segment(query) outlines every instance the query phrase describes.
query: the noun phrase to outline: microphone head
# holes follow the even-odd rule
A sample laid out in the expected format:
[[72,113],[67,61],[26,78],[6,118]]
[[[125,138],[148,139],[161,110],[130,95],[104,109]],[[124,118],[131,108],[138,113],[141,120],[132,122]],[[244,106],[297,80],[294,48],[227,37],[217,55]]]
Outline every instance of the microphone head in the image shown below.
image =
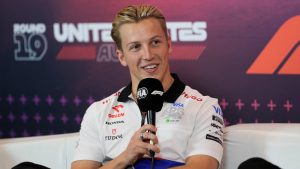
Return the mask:
[[155,112],[159,112],[161,109],[163,105],[163,87],[161,83],[158,79],[152,78],[146,78],[142,80],[141,80],[139,84],[138,83],[137,94],[137,102],[141,112],[146,112],[150,110],[154,111]]

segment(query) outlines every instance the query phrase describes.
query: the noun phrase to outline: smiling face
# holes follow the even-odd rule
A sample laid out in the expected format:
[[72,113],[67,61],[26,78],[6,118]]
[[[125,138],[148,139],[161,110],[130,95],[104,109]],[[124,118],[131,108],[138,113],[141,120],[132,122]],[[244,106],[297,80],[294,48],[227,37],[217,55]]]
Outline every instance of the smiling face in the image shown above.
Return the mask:
[[162,83],[165,90],[169,88],[173,81],[173,79],[170,73],[169,64],[168,58],[171,52],[171,43],[170,38],[165,35],[164,31],[161,26],[159,20],[154,18],[148,18],[136,23],[131,23],[123,24],[119,29],[121,40],[122,49],[117,49],[117,55],[120,61],[123,66],[128,66],[132,82],[132,90],[135,94],[139,81],[145,78],[150,78],[148,77],[159,79]]

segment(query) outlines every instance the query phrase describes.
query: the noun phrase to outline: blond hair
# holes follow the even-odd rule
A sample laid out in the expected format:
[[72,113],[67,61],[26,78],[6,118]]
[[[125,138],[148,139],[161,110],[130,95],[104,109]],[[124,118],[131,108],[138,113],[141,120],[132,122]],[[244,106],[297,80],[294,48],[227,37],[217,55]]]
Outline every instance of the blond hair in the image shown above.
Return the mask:
[[158,8],[155,7],[150,5],[136,5],[134,6],[128,6],[119,11],[116,15],[114,20],[112,24],[111,36],[114,41],[116,44],[118,49],[122,50],[120,33],[119,31],[120,27],[124,24],[131,23],[137,23],[147,18],[155,18],[159,20],[161,26],[165,33],[166,37],[168,36],[167,28],[165,18]]

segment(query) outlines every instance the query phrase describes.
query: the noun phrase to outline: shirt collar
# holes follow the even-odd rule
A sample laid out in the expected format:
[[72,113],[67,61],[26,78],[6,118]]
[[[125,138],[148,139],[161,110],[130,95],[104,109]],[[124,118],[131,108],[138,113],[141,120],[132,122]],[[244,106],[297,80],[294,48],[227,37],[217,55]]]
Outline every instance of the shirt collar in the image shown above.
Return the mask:
[[[181,82],[179,78],[176,74],[173,73],[171,74],[174,79],[174,81],[169,89],[163,94],[163,98],[165,102],[174,103],[180,95],[181,95],[185,88],[185,84],[182,82]],[[133,100],[130,98],[131,94],[131,89],[132,83],[131,83],[125,87],[121,92],[118,98],[118,101],[121,102],[126,102],[129,100]]]

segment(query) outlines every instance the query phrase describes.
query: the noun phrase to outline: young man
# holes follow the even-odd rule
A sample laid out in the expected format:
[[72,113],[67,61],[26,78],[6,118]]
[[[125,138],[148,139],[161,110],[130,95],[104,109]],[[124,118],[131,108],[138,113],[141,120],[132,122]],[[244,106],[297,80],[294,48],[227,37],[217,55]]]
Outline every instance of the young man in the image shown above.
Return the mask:
[[[167,31],[165,18],[158,9],[152,6],[142,5],[138,6],[129,6],[123,9],[117,14],[113,24],[111,35],[117,46],[117,55],[121,64],[129,68],[131,79],[131,83],[114,94],[103,100],[92,104],[87,110],[81,125],[80,138],[75,154],[71,169],[94,169],[98,168],[123,169],[132,166],[139,168],[150,167],[150,163],[146,164],[141,164],[149,162],[149,150],[154,151],[156,159],[155,168],[166,168],[173,167],[179,169],[216,169],[220,163],[223,151],[222,144],[222,137],[223,119],[217,100],[200,94],[199,92],[182,83],[176,75],[170,73],[168,58],[172,51],[170,38]],[[139,82],[143,79],[149,77],[159,79],[163,86],[165,92],[163,96],[164,102],[162,110],[156,113],[156,126],[146,124],[141,127],[141,115],[136,100],[136,93]],[[156,135],[151,133],[146,131],[156,132]],[[145,140],[151,140],[152,144]]]

